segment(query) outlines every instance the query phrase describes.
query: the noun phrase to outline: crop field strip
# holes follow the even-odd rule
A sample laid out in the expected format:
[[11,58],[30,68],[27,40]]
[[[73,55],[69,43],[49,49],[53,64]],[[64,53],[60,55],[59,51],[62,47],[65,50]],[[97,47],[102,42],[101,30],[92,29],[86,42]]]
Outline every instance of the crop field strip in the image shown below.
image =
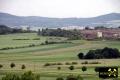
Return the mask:
[[[118,41],[94,41],[76,40],[71,40],[69,41],[73,43],[69,43],[53,44],[46,45],[43,45],[32,47],[18,49],[4,50],[0,51],[0,64],[3,64],[3,68],[0,69],[0,73],[2,77],[4,74],[9,72],[18,73],[18,74],[22,72],[30,70],[34,72],[35,73],[39,73],[41,76],[41,80],[55,80],[58,75],[63,75],[61,76],[72,74],[81,74],[85,80],[94,80],[94,79],[98,80],[100,79],[96,76],[96,72],[94,71],[94,67],[99,66],[120,66],[120,59],[109,59],[91,60],[80,60],[77,58],[77,54],[80,52],[84,52],[84,53],[91,49],[94,49],[106,47],[118,48],[120,51],[120,42]],[[0,48],[13,46],[12,47],[27,45],[32,44],[39,44],[43,42],[50,37],[46,37],[38,36],[34,33],[29,33],[31,34],[25,33],[27,34],[13,34],[2,36],[4,35],[0,35]],[[71,65],[65,65],[66,62],[76,62],[79,64],[75,65],[74,65],[76,69],[72,71],[71,71],[67,68]],[[80,63],[85,61],[97,61],[102,63],[100,64],[90,64],[84,65]],[[63,63],[63,65],[57,65],[45,67],[43,65],[46,63]],[[86,66],[88,67],[87,71],[83,72],[82,72],[81,68],[82,66]],[[19,41],[17,40],[12,40],[17,38],[27,38],[31,40],[24,40]],[[16,64],[16,67],[12,69],[10,67],[10,63],[13,62]],[[21,65],[24,64],[26,65],[26,69],[25,70],[21,70]],[[61,70],[57,70],[57,67],[61,66]],[[40,40],[32,40],[35,38],[40,38]],[[88,76],[89,73],[92,76]],[[119,74],[120,72],[120,67],[119,69]],[[66,38],[61,38],[61,37],[59,38],[64,39]],[[53,38],[55,38],[54,36]]]

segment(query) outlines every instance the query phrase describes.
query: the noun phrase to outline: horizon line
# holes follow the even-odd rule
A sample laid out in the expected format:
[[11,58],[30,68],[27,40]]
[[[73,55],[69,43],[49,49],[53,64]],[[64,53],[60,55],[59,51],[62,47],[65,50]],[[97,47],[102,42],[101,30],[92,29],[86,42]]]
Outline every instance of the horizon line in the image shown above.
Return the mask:
[[61,19],[68,18],[92,18],[101,16],[111,14],[120,14],[120,12],[114,12],[103,14],[97,16],[89,17],[53,17],[45,16],[41,16],[35,15],[37,16],[33,15],[24,16],[20,15],[17,15],[10,13],[0,11],[0,13],[7,14],[14,16],[21,17],[37,17],[50,18],[57,18]]

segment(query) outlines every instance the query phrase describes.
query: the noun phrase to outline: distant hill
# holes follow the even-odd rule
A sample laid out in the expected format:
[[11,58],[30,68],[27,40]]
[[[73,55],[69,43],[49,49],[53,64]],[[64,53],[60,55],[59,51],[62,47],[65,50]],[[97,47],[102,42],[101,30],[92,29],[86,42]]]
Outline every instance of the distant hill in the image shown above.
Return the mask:
[[30,26],[42,27],[55,28],[69,26],[95,26],[100,25],[111,26],[115,27],[120,25],[120,13],[112,13],[104,15],[98,16],[99,17],[85,18],[50,18],[46,17],[34,16],[17,16],[6,13],[0,13],[0,24],[3,24],[9,26],[27,26],[25,25]]

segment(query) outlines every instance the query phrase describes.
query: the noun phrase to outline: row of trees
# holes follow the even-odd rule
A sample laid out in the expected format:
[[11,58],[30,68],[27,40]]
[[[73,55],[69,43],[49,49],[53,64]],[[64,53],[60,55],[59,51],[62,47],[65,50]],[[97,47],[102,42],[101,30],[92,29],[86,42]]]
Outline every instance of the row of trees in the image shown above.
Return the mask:
[[29,31],[31,30],[27,31],[29,30],[24,30],[15,28],[11,28],[5,25],[0,25],[0,34],[4,34],[15,33],[22,33],[33,32],[35,31]]
[[120,58],[120,51],[116,48],[110,48],[106,47],[102,49],[90,50],[86,53],[86,55],[83,54],[85,53],[79,53],[78,56],[79,59],[107,59],[116,58]]
[[[15,63],[11,63],[10,66],[12,68],[14,68],[16,66]],[[21,65],[21,69],[25,69],[27,67],[24,65],[25,64]],[[2,66],[4,65],[0,64],[0,68],[4,67]]]
[[77,30],[64,30],[59,28],[57,29],[51,29],[45,28],[47,29],[42,29],[42,30],[41,32],[39,28],[38,35],[47,36],[53,36],[64,37],[68,37],[70,39],[80,39],[81,37],[81,35],[79,31]]

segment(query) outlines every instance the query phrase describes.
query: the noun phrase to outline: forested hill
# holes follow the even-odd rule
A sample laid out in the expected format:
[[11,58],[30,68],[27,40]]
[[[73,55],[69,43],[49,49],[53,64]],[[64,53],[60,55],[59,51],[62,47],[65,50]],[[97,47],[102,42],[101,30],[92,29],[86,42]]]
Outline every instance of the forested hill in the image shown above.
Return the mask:
[[33,16],[17,16],[6,13],[0,13],[0,24],[3,24],[9,26],[26,26],[24,25],[32,26],[43,27],[54,28],[70,26],[89,26],[87,25],[92,26],[102,25],[113,26],[119,26],[120,24],[120,13],[112,13],[108,14],[95,17],[89,18],[51,18],[47,17]]

